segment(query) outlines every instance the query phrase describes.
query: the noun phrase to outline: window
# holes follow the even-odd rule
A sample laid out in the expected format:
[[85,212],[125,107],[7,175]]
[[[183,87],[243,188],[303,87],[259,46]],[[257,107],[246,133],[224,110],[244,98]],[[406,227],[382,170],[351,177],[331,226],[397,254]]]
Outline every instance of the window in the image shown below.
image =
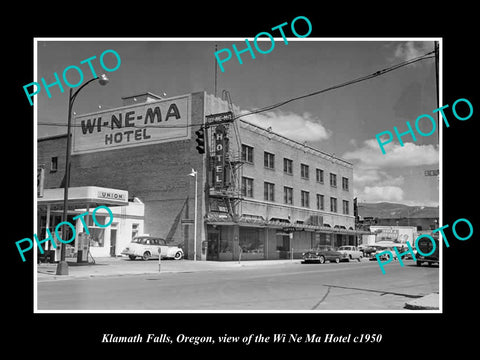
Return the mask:
[[330,186],[333,187],[337,187],[337,179],[336,174],[330,173]]
[[305,164],[301,164],[301,177],[305,179],[309,179],[309,166]]
[[242,155],[242,160],[248,163],[253,163],[253,147],[246,145],[242,144],[242,152],[241,157]]
[[[105,228],[99,227],[93,220],[93,215],[89,215],[85,216],[86,222],[87,227],[90,234],[89,236],[90,240],[90,247],[104,247],[104,242]],[[101,215],[97,212],[95,215],[95,219],[97,223],[101,225],[105,225],[106,217]]]
[[330,211],[333,212],[337,212],[337,199],[332,197],[330,199]]
[[274,154],[266,152],[264,152],[264,164],[265,168],[274,169]]
[[138,235],[139,231],[139,224],[134,223],[133,225],[132,223],[132,238],[136,237]]
[[324,183],[324,171],[321,169],[316,169],[316,181],[320,183]]
[[348,191],[349,189],[349,185],[348,178],[342,177],[342,186],[343,190],[344,190]]
[[264,182],[264,200],[269,201],[274,201],[274,184],[272,183]]
[[242,196],[246,197],[253,198],[253,179],[245,177],[242,177]]
[[293,188],[289,187],[284,187],[284,203],[286,204],[293,205]]
[[349,202],[345,200],[343,200],[343,214],[344,214],[348,215],[349,213]]
[[242,249],[242,254],[248,254],[254,258],[260,259],[264,258],[264,245],[263,236],[260,236],[260,229],[254,228],[250,228],[240,227],[239,232],[239,245]]
[[316,195],[317,199],[317,209],[320,210],[324,210],[324,195],[318,194]]
[[50,171],[52,172],[56,172],[58,169],[58,157],[52,157],[51,160],[50,167]]
[[303,191],[302,189],[301,194],[301,206],[304,207],[309,207],[309,192],[307,191]]
[[284,159],[284,172],[287,174],[293,174],[293,161],[289,159],[285,158]]

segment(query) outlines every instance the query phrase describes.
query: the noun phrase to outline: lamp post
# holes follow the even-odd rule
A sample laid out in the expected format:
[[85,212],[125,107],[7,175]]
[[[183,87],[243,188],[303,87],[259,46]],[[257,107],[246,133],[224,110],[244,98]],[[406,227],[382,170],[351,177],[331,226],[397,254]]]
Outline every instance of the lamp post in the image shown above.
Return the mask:
[[197,258],[196,254],[197,244],[197,196],[197,171],[195,171],[192,167],[192,171],[189,175],[189,176],[193,176],[195,179],[195,190],[194,209],[194,260],[195,262]]
[[[106,85],[109,80],[105,74],[103,74],[98,78],[91,79],[84,84],[72,94],[72,88],[70,88],[69,95],[68,112],[67,135],[66,163],[65,172],[64,196],[63,207],[62,223],[68,222],[67,221],[68,193],[70,181],[70,166],[71,144],[71,117],[73,105],[77,95],[85,86],[97,79],[102,86]],[[68,275],[68,265],[65,259],[65,245],[62,241],[61,246],[61,258],[56,269],[56,275]],[[62,230],[62,239],[66,239],[66,225],[63,225]]]

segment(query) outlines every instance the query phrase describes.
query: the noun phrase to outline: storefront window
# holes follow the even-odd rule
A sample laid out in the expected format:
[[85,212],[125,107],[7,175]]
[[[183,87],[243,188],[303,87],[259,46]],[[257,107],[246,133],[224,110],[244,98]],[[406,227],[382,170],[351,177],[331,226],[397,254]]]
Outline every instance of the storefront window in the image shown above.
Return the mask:
[[323,248],[331,246],[329,234],[323,233],[315,233],[315,236],[313,242],[313,248]]
[[256,229],[240,228],[239,244],[242,249],[242,253],[260,254],[263,256],[264,251],[264,247],[263,238],[261,241],[259,231],[260,230]]
[[[93,220],[92,214],[85,217],[87,226],[90,233],[90,247],[104,247],[104,242],[105,228],[98,227]],[[102,216],[97,213],[95,215],[96,222],[100,224],[100,225],[104,225],[106,220],[106,216]]]

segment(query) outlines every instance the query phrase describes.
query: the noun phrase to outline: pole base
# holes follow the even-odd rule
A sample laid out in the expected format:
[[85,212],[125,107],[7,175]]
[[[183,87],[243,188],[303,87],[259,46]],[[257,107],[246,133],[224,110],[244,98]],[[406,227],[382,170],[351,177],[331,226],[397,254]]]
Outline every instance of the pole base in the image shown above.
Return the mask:
[[69,273],[68,263],[65,261],[60,261],[57,266],[56,271],[56,275],[68,275]]

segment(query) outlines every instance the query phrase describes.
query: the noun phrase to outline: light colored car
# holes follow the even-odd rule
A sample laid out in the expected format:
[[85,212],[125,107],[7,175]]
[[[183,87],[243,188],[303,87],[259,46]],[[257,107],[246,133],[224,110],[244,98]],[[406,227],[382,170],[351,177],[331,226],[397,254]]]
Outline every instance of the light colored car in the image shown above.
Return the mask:
[[362,251],[358,250],[357,247],[349,245],[345,245],[338,248],[338,251],[343,254],[344,254],[344,258],[348,259],[349,261],[355,259],[359,260],[360,262],[363,256],[363,255]]
[[161,258],[172,258],[176,260],[179,260],[183,258],[184,254],[182,249],[175,245],[168,245],[165,239],[149,236],[138,236],[133,238],[131,242],[120,254],[126,255],[132,260],[136,259],[137,256],[147,260],[155,258],[158,259],[159,255],[159,248],[161,251]]

